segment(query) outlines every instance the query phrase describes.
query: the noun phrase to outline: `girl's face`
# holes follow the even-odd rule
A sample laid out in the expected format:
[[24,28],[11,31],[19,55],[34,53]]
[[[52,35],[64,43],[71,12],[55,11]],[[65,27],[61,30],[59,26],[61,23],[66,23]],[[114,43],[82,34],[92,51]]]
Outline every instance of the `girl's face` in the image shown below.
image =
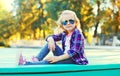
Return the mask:
[[68,31],[68,33],[74,32],[73,31],[75,27],[75,19],[73,14],[64,14],[62,18],[62,19],[61,23],[64,29]]

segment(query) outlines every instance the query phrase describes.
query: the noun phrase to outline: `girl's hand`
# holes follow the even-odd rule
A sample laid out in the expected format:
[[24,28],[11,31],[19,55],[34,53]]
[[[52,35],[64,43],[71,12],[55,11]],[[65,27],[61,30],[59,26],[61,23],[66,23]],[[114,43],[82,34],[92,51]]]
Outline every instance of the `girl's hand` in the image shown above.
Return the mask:
[[64,60],[69,58],[71,57],[67,54],[69,53],[65,53],[65,54],[58,56],[52,56],[45,59],[51,63],[54,63],[60,61],[60,60]]
[[52,56],[45,59],[51,63],[54,63],[58,61],[59,61],[59,57],[57,56]]

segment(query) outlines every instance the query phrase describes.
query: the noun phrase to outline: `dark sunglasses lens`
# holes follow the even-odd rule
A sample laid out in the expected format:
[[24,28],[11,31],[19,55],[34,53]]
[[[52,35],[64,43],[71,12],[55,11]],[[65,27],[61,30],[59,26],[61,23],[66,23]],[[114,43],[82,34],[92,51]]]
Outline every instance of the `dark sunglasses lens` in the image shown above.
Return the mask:
[[74,20],[71,19],[69,20],[70,24],[74,24]]
[[69,21],[62,21],[62,25],[67,25],[67,22]]

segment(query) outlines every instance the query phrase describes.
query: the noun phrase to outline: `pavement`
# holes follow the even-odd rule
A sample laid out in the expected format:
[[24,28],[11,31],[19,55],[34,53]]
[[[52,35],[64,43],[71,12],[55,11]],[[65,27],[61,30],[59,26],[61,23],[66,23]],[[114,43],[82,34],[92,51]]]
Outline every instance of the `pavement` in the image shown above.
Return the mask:
[[[96,64],[120,64],[120,59],[119,61],[120,57],[120,47],[116,47],[104,46],[85,46],[85,53],[87,58],[89,62],[89,65]],[[8,67],[9,66],[18,66],[18,59],[21,52],[22,52],[22,53],[24,57],[25,58],[29,61],[30,61],[32,56],[35,56],[39,53],[40,49],[41,48],[0,48],[0,66]],[[52,55],[51,51],[48,56]]]
[[120,46],[90,46],[86,45],[88,46],[85,45],[85,49],[105,49],[114,50],[115,49],[120,50]]

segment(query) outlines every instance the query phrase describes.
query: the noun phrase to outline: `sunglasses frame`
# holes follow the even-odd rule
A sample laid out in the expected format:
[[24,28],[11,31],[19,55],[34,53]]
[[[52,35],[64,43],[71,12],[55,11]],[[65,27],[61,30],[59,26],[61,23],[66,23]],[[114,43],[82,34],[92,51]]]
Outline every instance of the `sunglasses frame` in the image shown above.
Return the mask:
[[62,25],[65,26],[68,24],[68,20],[70,24],[74,24],[75,22],[75,20],[71,19],[67,20],[62,21]]

